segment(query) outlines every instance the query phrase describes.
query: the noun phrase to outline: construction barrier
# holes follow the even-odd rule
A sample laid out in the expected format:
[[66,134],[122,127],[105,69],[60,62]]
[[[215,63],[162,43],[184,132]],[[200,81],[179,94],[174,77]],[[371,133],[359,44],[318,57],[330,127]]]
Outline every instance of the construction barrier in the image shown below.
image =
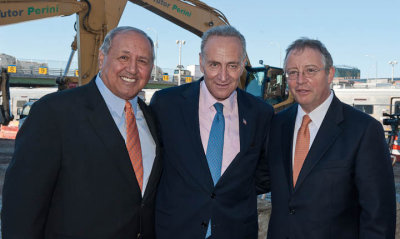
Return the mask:
[[18,131],[18,126],[19,122],[17,121],[11,121],[8,126],[1,125],[0,130],[0,138],[5,139],[15,139]]

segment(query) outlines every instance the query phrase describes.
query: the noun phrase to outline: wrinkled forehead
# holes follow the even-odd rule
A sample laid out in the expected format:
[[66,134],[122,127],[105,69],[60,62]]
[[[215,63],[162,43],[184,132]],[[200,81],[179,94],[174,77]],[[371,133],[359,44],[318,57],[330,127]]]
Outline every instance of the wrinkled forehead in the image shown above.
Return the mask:
[[323,64],[321,65],[325,66],[325,58],[321,52],[317,49],[305,46],[306,47],[299,48],[295,48],[288,52],[287,56],[284,63],[284,68],[288,67],[288,62],[295,58],[302,61],[301,64],[312,64],[314,61],[314,65],[317,62]]

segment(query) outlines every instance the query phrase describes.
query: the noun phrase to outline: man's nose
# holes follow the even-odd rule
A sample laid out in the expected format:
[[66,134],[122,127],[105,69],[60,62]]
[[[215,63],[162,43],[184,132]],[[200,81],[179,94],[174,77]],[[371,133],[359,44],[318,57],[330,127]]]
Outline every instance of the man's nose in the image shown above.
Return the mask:
[[129,61],[128,66],[126,68],[129,73],[134,74],[135,74],[137,70],[137,66],[136,61],[132,60],[133,61]]
[[222,67],[219,73],[220,79],[221,81],[225,81],[227,78],[228,74],[227,69],[226,67]]
[[304,74],[304,72],[299,72],[297,79],[297,81],[299,84],[303,84],[303,83],[307,82],[307,78]]

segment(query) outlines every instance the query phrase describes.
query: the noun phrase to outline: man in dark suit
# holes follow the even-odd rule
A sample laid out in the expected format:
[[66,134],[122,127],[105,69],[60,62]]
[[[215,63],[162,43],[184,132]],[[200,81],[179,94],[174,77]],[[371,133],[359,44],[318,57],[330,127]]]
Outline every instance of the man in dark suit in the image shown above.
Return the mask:
[[2,239],[14,239],[91,238],[102,239],[154,238],[154,205],[156,189],[161,171],[159,159],[159,149],[153,119],[150,111],[143,101],[137,97],[138,93],[148,82],[153,65],[153,42],[142,30],[130,27],[120,27],[110,31],[100,49],[99,58],[100,73],[87,85],[46,96],[35,103],[28,117],[17,136],[14,155],[6,174],[3,193],[2,222]]
[[[224,239],[256,239],[258,231],[257,222],[256,189],[265,190],[257,187],[255,181],[257,164],[261,164],[260,171],[265,170],[266,162],[260,163],[273,111],[271,106],[238,88],[239,79],[244,67],[246,53],[244,37],[234,28],[230,26],[211,28],[202,37],[200,60],[200,66],[205,78],[193,83],[156,92],[152,99],[151,106],[155,113],[160,129],[163,158],[163,172],[158,190],[156,204],[156,235],[158,239],[182,238],[201,239],[209,238]],[[225,125],[219,128],[221,121]]]
[[288,47],[284,65],[290,91],[298,103],[280,113],[274,118],[271,130],[268,156],[271,181],[272,209],[268,234],[268,239],[325,239],[329,238],[352,239],[364,238],[362,239],[394,238],[396,206],[393,172],[382,126],[378,121],[368,115],[341,102],[329,88],[335,72],[331,55],[322,43],[317,40],[301,38]]

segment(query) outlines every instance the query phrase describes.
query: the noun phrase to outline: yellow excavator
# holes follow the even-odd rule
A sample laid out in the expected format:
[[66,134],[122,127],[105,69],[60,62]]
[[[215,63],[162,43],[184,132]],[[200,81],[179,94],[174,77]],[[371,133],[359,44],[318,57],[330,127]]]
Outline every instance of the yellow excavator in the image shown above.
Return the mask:
[[[57,80],[62,89],[83,85],[89,82],[98,72],[97,60],[99,48],[105,36],[109,31],[117,26],[128,0],[38,0],[0,0],[0,26],[34,20],[58,16],[65,16],[73,14],[77,14],[76,30],[77,34],[71,46],[72,50],[64,75]],[[201,37],[203,33],[214,26],[223,25],[229,25],[229,22],[222,12],[198,0],[129,0],[130,2],[138,5]],[[286,81],[282,69],[264,65],[252,68],[248,59],[246,69],[241,77],[239,87],[248,91],[273,104],[276,110],[283,109],[293,102],[286,89]],[[66,73],[76,50],[78,50],[78,57],[79,77],[67,77]],[[6,95],[2,88],[2,95]]]

